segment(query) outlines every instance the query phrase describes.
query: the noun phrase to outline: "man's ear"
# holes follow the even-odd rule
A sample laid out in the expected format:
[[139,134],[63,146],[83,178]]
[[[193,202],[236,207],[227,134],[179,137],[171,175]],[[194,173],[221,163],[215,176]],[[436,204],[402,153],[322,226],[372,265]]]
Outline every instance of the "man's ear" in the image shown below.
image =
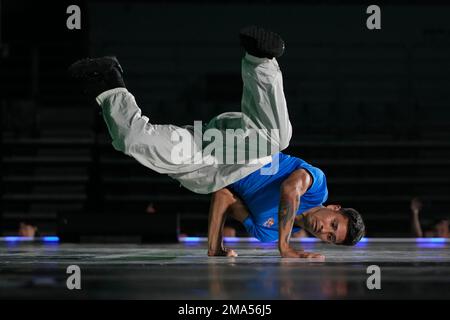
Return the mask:
[[331,205],[328,205],[325,207],[334,211],[339,211],[341,209],[341,205],[333,204],[329,204]]

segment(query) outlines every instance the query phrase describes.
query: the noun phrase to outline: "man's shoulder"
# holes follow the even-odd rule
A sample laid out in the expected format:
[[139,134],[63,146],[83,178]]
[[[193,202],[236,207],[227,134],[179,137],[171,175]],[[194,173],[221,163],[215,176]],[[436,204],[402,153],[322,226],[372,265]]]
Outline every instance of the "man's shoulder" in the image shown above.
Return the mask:
[[296,169],[301,169],[312,170],[318,173],[319,174],[323,174],[324,176],[324,172],[322,170],[311,163],[303,159],[296,156],[291,155],[282,153],[280,151],[280,155],[283,160],[289,160],[296,163]]

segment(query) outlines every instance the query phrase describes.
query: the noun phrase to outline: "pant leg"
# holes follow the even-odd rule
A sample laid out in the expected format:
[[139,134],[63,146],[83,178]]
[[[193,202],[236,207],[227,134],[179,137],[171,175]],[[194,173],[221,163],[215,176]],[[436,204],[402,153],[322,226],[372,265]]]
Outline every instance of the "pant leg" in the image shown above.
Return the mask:
[[[133,95],[124,88],[117,88],[102,93],[96,99],[98,103],[102,108],[103,116],[108,128],[112,140],[112,144],[115,149],[131,156],[145,166],[150,168],[159,173],[168,174],[188,172],[194,171],[206,165],[200,162],[201,158],[201,144],[197,152],[194,152],[196,146],[193,131],[187,128],[173,125],[165,125],[151,124],[146,116],[142,115]],[[184,147],[187,142],[192,142],[192,152],[179,153],[174,158],[174,152],[180,149],[181,144],[179,139],[174,139],[174,137],[182,137]]]
[[[150,168],[159,173],[168,174],[179,181],[190,190],[200,193],[209,193],[229,184],[259,168],[269,160],[257,165],[249,166],[245,164],[210,165],[202,154],[202,142],[196,143],[191,130],[173,125],[157,125],[149,123],[149,119],[141,115],[141,111],[132,95],[125,88],[117,88],[105,92],[97,97],[97,102],[102,106],[104,119],[107,125],[112,138],[114,148],[134,158],[145,166]],[[268,141],[273,148],[269,149],[272,155],[288,146],[292,133],[292,129],[289,119],[286,102],[284,97],[281,72],[275,59],[262,59],[246,55],[242,62],[242,74],[244,85],[242,100],[241,112],[227,113],[220,115],[212,120],[206,128],[232,129],[240,128],[246,136],[251,129],[260,129],[259,135]],[[180,143],[174,142],[172,136],[174,132],[194,139],[194,145],[200,150],[182,158],[180,162],[174,162],[173,151]],[[279,133],[272,136],[268,130],[275,130]],[[245,144],[244,152],[249,150]],[[259,158],[268,158],[261,154]]]
[[[276,59],[258,58],[247,54],[242,60],[243,95],[241,102],[241,112],[232,112],[224,113],[212,119],[207,125],[207,129],[214,128],[223,131],[227,129],[241,129],[240,134],[235,134],[242,139],[257,132],[259,142],[258,146],[246,144],[238,145],[234,146],[234,150],[228,149],[228,152],[246,152],[255,147],[259,151],[261,144],[265,143],[269,145],[267,153],[257,153],[262,157],[274,154],[288,147],[292,134],[292,127],[290,121],[283,89],[283,83],[282,74]],[[245,150],[238,150],[241,146]]]
[[258,129],[274,130],[280,134],[274,137],[270,137],[270,142],[280,150],[280,151],[288,147],[292,134],[292,128],[289,117],[286,100],[284,94],[282,73],[276,59],[258,58],[247,54],[242,61],[243,94],[241,104],[242,113],[246,115]]

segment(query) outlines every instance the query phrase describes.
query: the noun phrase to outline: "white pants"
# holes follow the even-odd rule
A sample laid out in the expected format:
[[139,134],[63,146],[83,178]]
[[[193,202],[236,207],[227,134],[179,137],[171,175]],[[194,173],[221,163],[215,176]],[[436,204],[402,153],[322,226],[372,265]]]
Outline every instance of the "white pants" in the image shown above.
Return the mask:
[[[211,120],[204,129],[217,129],[221,131],[228,129],[240,129],[241,135],[246,136],[257,130],[259,136],[270,144],[269,154],[260,157],[255,163],[214,163],[197,160],[204,157],[199,147],[200,154],[193,154],[174,163],[173,158],[173,148],[179,143],[173,139],[174,132],[185,134],[193,137],[192,126],[179,127],[174,125],[164,125],[152,124],[146,116],[141,115],[141,110],[136,103],[133,95],[124,88],[111,89],[99,95],[96,100],[103,110],[103,115],[112,139],[112,144],[114,148],[134,158],[145,166],[159,173],[166,174],[177,180],[186,188],[197,193],[210,193],[218,190],[246,176],[272,161],[272,155],[286,148],[289,144],[292,134],[292,127],[289,118],[286,101],[284,96],[282,74],[276,59],[259,58],[246,54],[242,61],[243,94],[241,104],[241,112],[229,112],[221,114]],[[237,145],[233,148],[249,148],[248,145]],[[273,132],[277,134],[267,134]]]

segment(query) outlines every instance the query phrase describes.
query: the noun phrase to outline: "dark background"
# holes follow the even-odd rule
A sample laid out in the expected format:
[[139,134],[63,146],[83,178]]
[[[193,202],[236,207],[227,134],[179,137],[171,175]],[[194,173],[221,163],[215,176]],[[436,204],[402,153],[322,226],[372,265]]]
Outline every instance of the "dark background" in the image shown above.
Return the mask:
[[[299,157],[323,169],[329,179],[329,202],[356,208],[364,215],[369,236],[409,236],[409,201],[414,196],[422,197],[425,205],[422,220],[426,225],[448,215],[450,175],[450,6],[430,2],[424,6],[415,1],[379,2],[382,14],[382,29],[371,31],[366,28],[367,4],[353,1],[263,1],[223,1],[212,4],[204,1],[162,2],[129,1],[125,2],[89,1],[27,2],[1,0],[0,101],[2,108],[2,193],[0,232],[4,235],[13,234],[22,220],[37,224],[41,234],[55,234],[58,215],[74,214],[84,217],[87,224],[90,216],[101,215],[106,225],[112,215],[147,215],[146,207],[152,202],[157,215],[181,214],[181,232],[193,235],[206,235],[209,196],[192,193],[178,186],[176,181],[153,172],[114,150],[95,102],[85,100],[66,74],[67,65],[84,56],[117,55],[124,69],[127,85],[145,114],[154,123],[192,124],[195,119],[205,121],[222,112],[239,110],[241,88],[238,31],[243,25],[260,24],[281,34],[286,42],[286,53],[279,61],[284,73],[285,91],[294,132],[292,143],[286,152]],[[66,9],[71,3],[81,6],[82,30],[68,30]]]

